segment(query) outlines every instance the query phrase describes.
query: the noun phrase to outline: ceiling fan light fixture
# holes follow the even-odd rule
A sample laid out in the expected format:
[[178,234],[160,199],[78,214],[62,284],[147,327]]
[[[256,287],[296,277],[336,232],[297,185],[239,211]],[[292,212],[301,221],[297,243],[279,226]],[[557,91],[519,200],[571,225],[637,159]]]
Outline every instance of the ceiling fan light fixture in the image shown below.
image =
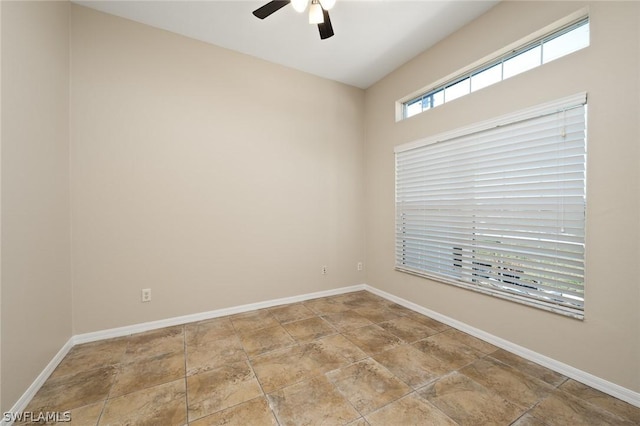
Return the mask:
[[295,11],[302,13],[306,9],[308,2],[308,0],[291,0],[291,3]]
[[309,10],[309,24],[320,24],[324,22],[323,10],[318,0],[312,0]]
[[302,8],[301,11],[305,10],[307,4],[310,4],[309,9],[309,23],[316,24],[318,29],[321,41],[334,36],[334,33],[329,13],[323,6],[320,0],[272,0],[252,12],[254,16],[260,19],[264,19],[286,6],[292,3],[294,8]]
[[336,0],[320,0],[321,4],[323,9],[328,10],[332,9],[335,6]]

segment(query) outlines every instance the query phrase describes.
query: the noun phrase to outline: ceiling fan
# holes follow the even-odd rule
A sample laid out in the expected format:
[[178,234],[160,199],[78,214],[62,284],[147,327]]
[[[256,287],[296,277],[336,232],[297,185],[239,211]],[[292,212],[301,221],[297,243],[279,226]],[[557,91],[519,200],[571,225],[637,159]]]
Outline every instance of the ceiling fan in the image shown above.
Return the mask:
[[261,19],[264,19],[285,6],[291,3],[295,10],[302,13],[306,8],[309,4],[309,24],[317,24],[321,40],[332,37],[334,33],[328,11],[335,5],[336,0],[275,0],[267,3],[261,7],[253,11],[253,15]]

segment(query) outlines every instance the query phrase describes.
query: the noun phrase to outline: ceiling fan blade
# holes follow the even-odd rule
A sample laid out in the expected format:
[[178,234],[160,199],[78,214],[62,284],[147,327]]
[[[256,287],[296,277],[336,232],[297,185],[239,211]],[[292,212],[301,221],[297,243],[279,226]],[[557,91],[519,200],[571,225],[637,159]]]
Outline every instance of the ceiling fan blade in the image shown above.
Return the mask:
[[278,1],[280,0],[275,0],[269,2],[261,7],[252,12],[253,14],[260,19],[264,19],[280,9],[290,3],[290,0],[286,0]]
[[321,39],[326,39],[332,37],[334,34],[333,28],[331,22],[328,11],[323,8],[323,12],[324,22],[319,24],[318,25],[319,34]]

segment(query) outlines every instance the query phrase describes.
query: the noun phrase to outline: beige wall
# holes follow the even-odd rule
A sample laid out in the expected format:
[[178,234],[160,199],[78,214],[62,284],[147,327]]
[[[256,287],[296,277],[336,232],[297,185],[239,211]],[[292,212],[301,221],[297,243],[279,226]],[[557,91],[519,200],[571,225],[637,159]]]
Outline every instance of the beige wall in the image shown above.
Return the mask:
[[[133,22],[73,5],[71,45],[71,160],[74,334],[83,333],[357,284],[364,282],[364,272],[357,272],[356,263],[364,257],[363,193],[364,91],[356,89]],[[152,303],[140,303],[140,289],[152,288]],[[320,267],[327,264],[329,273],[322,277]]]
[[[640,51],[638,22],[640,3],[593,2],[589,4],[591,20],[591,47],[399,123],[394,122],[394,102],[417,89],[437,80],[585,6],[579,2],[508,2],[500,4],[480,18],[389,75],[366,92],[366,190],[367,280],[369,284],[500,337],[635,391],[640,391],[640,300],[638,288],[640,211],[638,203],[639,179],[638,125],[639,91],[638,65]],[[394,271],[394,146],[572,94],[588,91],[588,156],[586,292],[585,321],[580,321]]]
[[69,191],[68,99],[69,77],[69,4],[65,2],[10,2],[2,1],[2,96],[1,223],[2,231],[1,292],[2,392],[1,411],[6,411],[11,407],[71,336],[70,230]]

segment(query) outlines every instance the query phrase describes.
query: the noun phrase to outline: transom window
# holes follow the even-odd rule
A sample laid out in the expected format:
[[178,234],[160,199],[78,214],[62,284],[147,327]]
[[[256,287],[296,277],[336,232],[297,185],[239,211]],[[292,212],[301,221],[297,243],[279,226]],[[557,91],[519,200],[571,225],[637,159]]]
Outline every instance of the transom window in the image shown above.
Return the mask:
[[547,63],[589,46],[589,21],[588,17],[553,32],[531,43],[526,44],[479,67],[456,77],[420,95],[402,103],[402,118],[408,118],[456,99]]
[[401,146],[396,148],[396,269],[577,318],[583,319],[586,191],[586,94],[583,93],[463,129]]

